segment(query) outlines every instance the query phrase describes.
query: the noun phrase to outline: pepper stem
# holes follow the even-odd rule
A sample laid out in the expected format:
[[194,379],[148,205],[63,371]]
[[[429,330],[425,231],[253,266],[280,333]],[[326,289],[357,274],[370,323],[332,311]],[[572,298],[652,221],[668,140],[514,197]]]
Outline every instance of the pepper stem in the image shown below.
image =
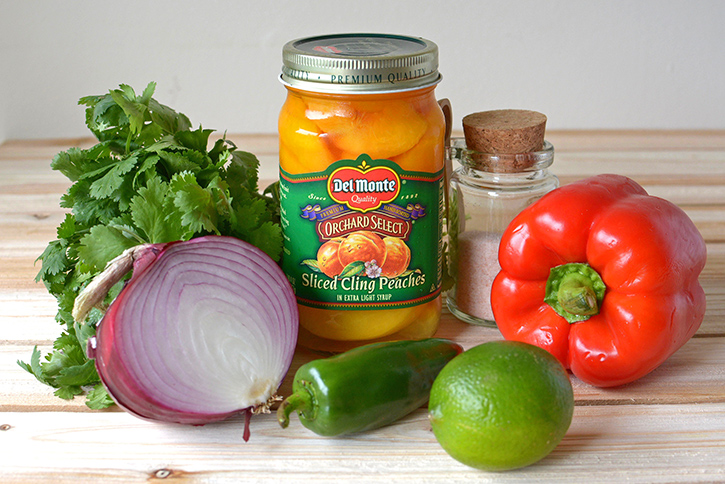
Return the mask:
[[282,428],[287,428],[289,424],[289,420],[290,414],[297,409],[300,413],[312,410],[312,398],[308,390],[298,390],[283,401],[277,409],[277,420]]
[[572,273],[563,279],[559,287],[557,298],[561,307],[568,312],[575,315],[593,315],[598,313],[598,303],[590,280],[578,273]]
[[556,312],[570,323],[583,321],[594,315],[598,314],[606,290],[606,286],[597,272],[587,264],[571,263],[552,268],[546,286],[546,293],[544,301],[552,307]]

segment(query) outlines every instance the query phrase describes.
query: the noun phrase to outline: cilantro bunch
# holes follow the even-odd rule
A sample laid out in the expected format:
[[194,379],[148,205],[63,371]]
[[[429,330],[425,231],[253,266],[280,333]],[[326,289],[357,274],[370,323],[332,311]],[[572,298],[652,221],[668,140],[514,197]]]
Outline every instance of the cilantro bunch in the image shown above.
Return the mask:
[[[57,229],[57,240],[51,241],[39,259],[43,263],[36,280],[42,281],[58,303],[57,321],[64,327],[62,333],[54,343],[52,352],[43,358],[36,346],[29,363],[17,362],[42,382],[56,388],[55,395],[66,400],[88,391],[86,404],[92,408],[103,408],[112,404],[100,381],[93,362],[87,358],[86,344],[104,313],[98,309],[92,310],[84,324],[73,320],[71,314],[76,295],[114,258],[130,247],[144,243],[161,243],[213,234],[234,236],[259,247],[275,261],[279,260],[282,248],[278,199],[273,185],[260,195],[258,185],[258,160],[253,154],[241,151],[228,139],[218,139],[209,150],[211,130],[192,127],[188,118],[152,98],[156,84],[151,82],[140,96],[125,84],[105,95],[82,97],[78,103],[86,106],[86,125],[100,142],[89,149],[72,148],[56,155],[50,164],[73,182],[59,204],[70,211]],[[106,303],[110,303],[122,288],[123,281],[110,291]]]

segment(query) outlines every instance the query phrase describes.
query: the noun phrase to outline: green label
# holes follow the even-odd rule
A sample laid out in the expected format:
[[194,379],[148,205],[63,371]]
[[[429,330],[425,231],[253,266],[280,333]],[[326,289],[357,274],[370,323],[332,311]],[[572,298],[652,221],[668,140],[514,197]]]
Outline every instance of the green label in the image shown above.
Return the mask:
[[280,170],[280,194],[284,247],[282,266],[294,289],[299,303],[308,306],[332,309],[400,308],[425,303],[437,297],[441,289],[442,249],[441,245],[444,183],[443,173],[407,172],[390,160],[373,160],[365,153],[354,160],[340,160],[322,172],[294,175]]

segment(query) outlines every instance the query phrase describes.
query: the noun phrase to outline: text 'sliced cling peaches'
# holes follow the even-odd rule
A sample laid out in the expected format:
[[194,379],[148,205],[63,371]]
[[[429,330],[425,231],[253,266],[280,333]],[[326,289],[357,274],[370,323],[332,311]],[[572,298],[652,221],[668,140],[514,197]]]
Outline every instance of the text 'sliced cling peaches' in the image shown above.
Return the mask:
[[296,292],[300,315],[300,343],[314,349],[336,352],[378,340],[430,338],[437,329],[441,313],[442,221],[444,206],[444,117],[433,92],[439,80],[437,45],[425,39],[382,34],[345,34],[301,39],[287,43],[283,50],[283,70],[281,78],[288,91],[279,119],[280,159],[280,194],[284,248],[282,266]]

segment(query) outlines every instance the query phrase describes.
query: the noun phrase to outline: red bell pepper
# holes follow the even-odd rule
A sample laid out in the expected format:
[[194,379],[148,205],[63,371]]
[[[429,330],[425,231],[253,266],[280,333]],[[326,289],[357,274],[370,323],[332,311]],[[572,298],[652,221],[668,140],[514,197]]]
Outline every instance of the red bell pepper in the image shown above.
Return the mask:
[[493,313],[499,329],[506,339],[528,342],[548,350],[583,381],[601,387],[621,385],[635,380],[654,370],[685,343],[699,328],[705,312],[705,295],[698,278],[706,262],[706,247],[703,238],[687,215],[671,202],[650,195],[632,179],[616,175],[600,175],[558,188],[524,210],[515,218],[504,233],[499,250],[499,261],[502,269],[494,281],[491,298]]

